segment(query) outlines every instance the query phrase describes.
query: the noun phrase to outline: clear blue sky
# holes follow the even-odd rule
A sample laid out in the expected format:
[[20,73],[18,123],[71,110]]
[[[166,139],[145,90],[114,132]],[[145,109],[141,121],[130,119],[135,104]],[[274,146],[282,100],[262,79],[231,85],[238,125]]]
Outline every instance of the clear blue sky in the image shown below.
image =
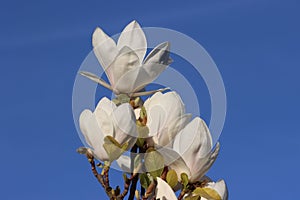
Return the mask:
[[[228,109],[226,122],[220,141],[222,146],[220,156],[208,174],[214,179],[223,178],[227,181],[231,200],[275,199],[296,199],[300,185],[300,162],[299,158],[300,136],[299,126],[300,100],[299,62],[300,54],[299,0],[280,0],[177,1],[128,1],[60,1],[56,0],[46,1],[18,1],[1,1],[0,12],[0,83],[1,99],[0,132],[1,136],[0,143],[1,158],[0,165],[0,199],[61,200],[102,199],[103,192],[92,175],[89,166],[84,157],[76,154],[75,149],[82,145],[74,127],[71,108],[71,99],[73,82],[80,64],[91,49],[91,34],[96,26],[101,26],[110,34],[118,33],[130,20],[136,19],[144,26],[154,26],[170,28],[187,34],[203,45],[216,62],[223,77],[227,91]],[[119,178],[120,173],[114,173],[113,179]]]

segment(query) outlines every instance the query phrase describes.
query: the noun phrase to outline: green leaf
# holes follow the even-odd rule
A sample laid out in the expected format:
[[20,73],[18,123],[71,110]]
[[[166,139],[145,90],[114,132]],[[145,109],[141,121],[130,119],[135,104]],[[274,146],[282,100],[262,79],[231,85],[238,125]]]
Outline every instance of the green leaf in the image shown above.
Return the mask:
[[181,176],[181,180],[184,187],[185,189],[187,187],[188,183],[188,175],[186,173],[182,173]]
[[178,177],[176,172],[174,171],[176,170],[169,170],[167,174],[166,179],[167,183],[169,184],[171,188],[173,188],[177,185],[178,181]]
[[211,188],[202,188],[198,187],[192,192],[195,194],[200,195],[200,196],[205,198],[208,199],[216,200],[220,200],[222,199],[218,193],[218,192]]
[[140,183],[143,188],[147,189],[151,183],[151,182],[148,176],[146,175],[148,174],[143,173],[139,175],[140,181]]
[[107,136],[104,138],[104,142],[103,146],[107,153],[109,157],[110,161],[113,161],[118,159],[126,150],[128,146],[128,143],[120,144],[111,136]]
[[145,159],[144,157],[145,162],[145,166],[147,170],[155,180],[156,177],[162,176],[161,175],[163,171],[164,165],[164,159],[162,155],[156,151],[152,149],[148,149],[145,155]]
[[196,195],[194,196],[190,196],[183,198],[186,200],[200,200],[201,198],[201,196],[200,195]]

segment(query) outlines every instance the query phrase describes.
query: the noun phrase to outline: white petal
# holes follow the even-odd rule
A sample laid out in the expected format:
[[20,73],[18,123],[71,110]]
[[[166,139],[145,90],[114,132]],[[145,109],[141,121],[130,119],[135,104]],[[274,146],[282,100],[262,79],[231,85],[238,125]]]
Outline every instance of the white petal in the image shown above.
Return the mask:
[[[169,43],[163,43],[155,48],[148,56],[146,61],[142,66],[138,67],[126,72],[127,73],[123,73],[123,76],[119,76],[118,83],[115,85],[118,85],[116,89],[128,93],[132,92],[136,92],[142,89],[147,85],[155,80],[166,68],[170,63],[169,54]],[[130,80],[132,81],[127,81]]]
[[97,116],[97,112],[102,109],[103,111],[107,113],[107,115],[111,115],[112,113],[117,107],[113,102],[106,97],[105,97],[101,99],[97,105],[95,111],[94,111]]
[[126,103],[122,104],[115,109],[112,115],[112,117],[114,125],[114,130],[115,130],[114,134],[114,138],[121,144],[122,144],[126,142],[130,143],[128,148],[131,148],[134,144],[136,140],[137,135],[138,136],[136,128],[136,122],[135,115],[132,108],[130,104]]
[[[175,120],[172,121],[174,122],[170,122],[170,129],[168,131],[168,141],[170,141],[170,145],[173,144],[175,137],[189,122],[192,116],[191,114],[185,114],[179,117]],[[168,144],[166,143],[165,143],[164,146]]]
[[171,149],[167,148],[161,148],[157,150],[159,151],[159,153],[164,156],[165,165],[169,166],[172,169],[176,171],[178,178],[179,182],[181,180],[181,176],[179,176],[183,173],[186,173],[190,178],[191,174],[191,173],[188,167],[180,155],[175,151]]
[[195,162],[193,168],[190,170],[193,171],[192,175],[190,179],[191,182],[193,182],[197,181],[203,177],[207,172],[213,164],[215,161],[219,153],[220,148],[220,144],[218,143],[217,142],[216,146],[213,151],[209,153],[206,157],[199,159],[195,159]]
[[[137,68],[139,64],[138,59],[138,57],[136,53],[127,47],[124,47],[124,48],[120,50],[120,52],[116,58],[113,62],[107,69],[107,73],[109,77],[113,77],[110,81],[113,88],[114,89],[116,90],[117,84],[119,84],[119,79],[125,74],[132,69],[133,69]],[[131,85],[130,84],[135,81],[135,79],[129,79],[125,80],[127,81],[125,85],[125,90],[130,86],[126,86],[127,84]],[[125,93],[125,92],[121,90],[120,93]]]
[[119,49],[121,49],[125,46],[127,46],[131,48],[131,49],[135,51],[139,58],[140,63],[142,62],[144,57],[146,53],[147,47],[147,43],[145,35],[139,24],[135,21],[133,21],[127,25],[122,32],[118,40],[117,45]]
[[161,178],[157,177],[157,181],[156,194],[156,199],[165,200],[177,200],[177,198],[174,192],[170,186],[163,180]]
[[152,50],[144,61],[144,63],[155,63],[160,64],[167,65],[171,64],[172,61],[169,56],[170,52],[170,44],[169,42],[165,42],[163,43],[162,43],[157,46]]
[[116,89],[122,91],[126,91],[126,93],[129,93],[136,92],[142,89],[147,85],[152,82],[159,76],[162,71],[164,71],[167,66],[166,65],[158,64],[145,64],[141,66],[134,68],[127,72],[122,74],[122,76],[120,76],[117,84]]
[[199,159],[203,158],[208,155],[208,154],[211,150],[212,146],[212,140],[211,135],[204,121],[198,117],[197,117],[189,123],[176,137],[174,143],[174,149],[183,156],[184,159],[187,164],[192,169],[195,162],[195,159]]
[[[220,180],[215,183],[213,182],[209,182],[205,187],[214,189],[219,194],[222,199],[223,200],[227,200],[228,198],[228,192],[226,184],[224,180]],[[203,198],[204,200],[206,199],[204,198]]]
[[97,83],[110,90],[113,90],[111,86],[112,85],[110,85],[96,75],[92,73],[84,71],[79,72],[79,74],[83,76],[84,76]]
[[179,95],[175,92],[168,92],[164,94],[157,93],[152,96],[151,99],[146,101],[144,105],[146,109],[148,118],[147,125],[149,128],[149,135],[154,136],[153,139],[158,145],[164,146],[170,142],[169,134],[173,138],[173,134],[172,131],[176,125],[173,121],[176,121],[184,115],[185,115],[185,110],[184,105]]
[[95,116],[90,110],[84,110],[81,114],[79,120],[79,122],[80,128],[84,136],[86,141],[93,149],[94,156],[98,159],[103,161],[108,160],[108,156],[106,152],[103,147],[104,140],[104,136],[99,127]]
[[113,123],[111,117],[110,117],[114,109],[116,109],[116,105],[111,101],[107,98],[105,97],[101,99],[97,105],[95,110],[94,113],[96,117],[98,124],[102,132],[105,136],[108,135],[114,136],[113,135],[113,130],[114,132]]
[[152,101],[155,101],[156,103],[160,101],[159,100],[162,96],[163,94],[160,92],[158,92],[154,94],[144,102],[144,106],[146,109],[147,110],[152,103]]
[[118,54],[118,50],[115,43],[113,39],[106,35],[103,31],[103,30],[98,27],[97,27],[94,32],[92,38],[92,43],[94,48],[94,52],[98,60],[102,66],[104,70],[111,64],[117,55]]

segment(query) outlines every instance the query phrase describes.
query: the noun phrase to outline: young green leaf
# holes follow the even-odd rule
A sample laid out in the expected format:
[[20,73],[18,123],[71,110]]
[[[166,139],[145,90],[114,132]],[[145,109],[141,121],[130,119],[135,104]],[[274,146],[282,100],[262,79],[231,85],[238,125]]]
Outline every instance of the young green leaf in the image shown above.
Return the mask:
[[104,142],[103,146],[107,153],[109,157],[110,161],[113,161],[118,159],[123,153],[127,148],[128,147],[128,143],[125,143],[121,145],[111,136],[107,136],[104,138]]
[[187,187],[188,183],[188,175],[186,173],[182,173],[181,176],[182,183],[185,189]]
[[140,181],[141,186],[146,189],[148,188],[151,182],[148,176],[146,175],[148,174],[143,173],[139,175]]
[[196,195],[194,196],[190,196],[183,198],[186,200],[201,200],[201,196],[200,195]]
[[178,177],[176,172],[174,171],[176,170],[169,170],[167,174],[166,179],[167,183],[169,184],[171,188],[173,188],[177,185],[178,181]]
[[201,195],[200,196],[205,198],[208,199],[218,200],[222,200],[222,199],[218,193],[218,192],[211,188],[202,188],[198,187],[193,191],[193,194]]
[[151,175],[153,178],[160,177],[163,171],[164,165],[164,159],[162,155],[158,152],[154,150],[150,149],[152,150],[148,150],[145,155],[145,166],[147,170]]

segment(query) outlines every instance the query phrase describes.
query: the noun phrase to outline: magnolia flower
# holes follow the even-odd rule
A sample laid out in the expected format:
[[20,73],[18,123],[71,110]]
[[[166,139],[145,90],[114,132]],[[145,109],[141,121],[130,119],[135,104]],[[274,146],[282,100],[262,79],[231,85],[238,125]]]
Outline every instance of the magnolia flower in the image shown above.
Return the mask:
[[[206,186],[202,187],[200,192],[195,190],[195,193],[186,194],[183,199],[187,199],[187,197],[191,196],[195,196],[200,194],[201,198],[201,200],[228,200],[228,194],[227,187],[224,180],[220,180],[215,183],[216,182],[210,182],[206,184]],[[156,192],[156,199],[167,200],[177,200],[177,198],[174,192],[167,182],[158,177],[157,180],[157,184],[155,194]],[[211,189],[210,191],[206,189]],[[218,198],[213,198],[216,197]]]
[[219,152],[219,144],[218,142],[214,150],[212,150],[212,138],[208,128],[205,122],[201,118],[197,117],[187,125],[176,135],[172,149],[174,151],[180,155],[180,158],[176,159],[176,161],[170,164],[170,168],[174,169],[179,177],[180,179],[180,174],[185,173],[188,175],[190,182],[195,182],[201,179],[209,169],[216,159]]
[[114,40],[104,33],[103,29],[97,28],[94,32],[92,38],[92,43],[94,48],[94,52],[98,60],[105,71],[111,85],[109,85],[99,78],[96,77],[91,74],[85,72],[81,74],[91,79],[112,90],[116,94],[131,94],[139,91],[154,80],[172,61],[169,57],[169,52],[170,44],[167,42],[161,44],[154,48],[144,60],[147,49],[147,42],[143,31],[140,26],[136,21],[133,21],[128,24],[119,36],[117,43]]
[[159,146],[164,146],[164,147],[172,145],[172,142],[181,129],[187,124],[191,117],[191,114],[185,114],[185,107],[179,95],[175,92],[168,92],[164,94],[157,92],[150,98],[145,101],[144,105],[147,115],[147,123],[146,125],[149,129],[149,134],[152,138],[154,143]]
[[[136,130],[135,116],[131,106],[127,103],[121,105],[117,107],[112,101],[105,97],[101,99],[96,108],[94,112],[86,109],[81,113],[79,121],[80,128],[88,145],[92,148],[93,155],[98,159],[104,161],[109,161],[110,157],[108,153],[104,147],[105,141],[105,136],[111,136],[117,142],[121,145],[127,144],[126,150],[130,149],[134,145],[136,141],[135,135],[137,135]],[[119,148],[118,145],[114,148]],[[116,151],[119,149],[115,149]]]
[[[226,184],[224,180],[220,180],[216,182],[210,182],[205,185],[207,186],[204,186],[204,190],[205,188],[209,188],[213,189],[216,193],[217,192],[221,199],[222,200],[227,200],[228,198],[228,192]],[[202,197],[201,196],[201,200],[209,200],[209,199]]]

